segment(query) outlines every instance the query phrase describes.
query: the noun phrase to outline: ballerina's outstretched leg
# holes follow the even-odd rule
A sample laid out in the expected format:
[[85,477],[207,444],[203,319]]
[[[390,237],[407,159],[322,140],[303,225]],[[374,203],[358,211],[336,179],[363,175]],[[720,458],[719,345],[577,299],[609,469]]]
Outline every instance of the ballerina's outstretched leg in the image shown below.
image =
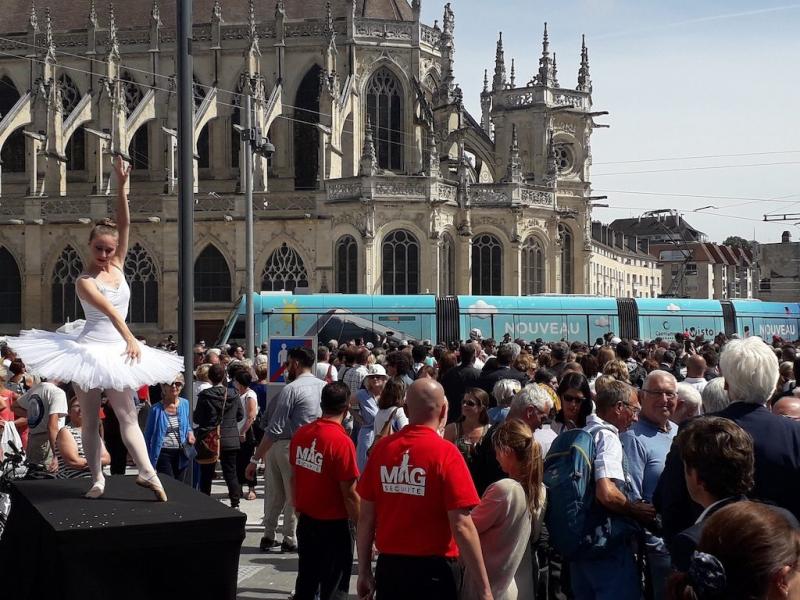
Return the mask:
[[121,435],[124,443],[139,472],[136,483],[141,486],[152,490],[159,501],[166,501],[167,497],[163,487],[149,458],[143,434],[140,428],[131,390],[120,391],[114,390],[106,390],[106,394],[119,422]]
[[85,391],[75,384],[74,390],[80,404],[82,419],[82,439],[84,452],[91,475],[92,485],[85,497],[96,499],[103,495],[105,487],[105,480],[102,469],[102,443],[100,435],[100,422],[99,413],[101,401],[101,389],[93,389]]

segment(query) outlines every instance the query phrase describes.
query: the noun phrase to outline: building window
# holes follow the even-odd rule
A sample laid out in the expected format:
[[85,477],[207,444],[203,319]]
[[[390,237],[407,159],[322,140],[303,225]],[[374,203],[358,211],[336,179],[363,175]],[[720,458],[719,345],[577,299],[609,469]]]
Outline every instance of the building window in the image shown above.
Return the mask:
[[76,293],[76,282],[83,270],[83,263],[76,250],[71,246],[67,246],[62,252],[54,267],[51,278],[52,294],[52,322],[59,323],[80,319],[84,317],[83,310]]
[[261,290],[266,291],[290,291],[298,287],[308,287],[308,275],[301,256],[292,248],[288,247],[286,243],[282,243],[280,247],[273,251],[266,263],[262,276],[262,283]]
[[79,103],[81,98],[80,92],[74,82],[66,73],[62,73],[59,78],[59,82],[61,91],[62,107],[62,118],[66,120]]
[[367,110],[373,131],[373,138],[375,142],[379,168],[399,172],[403,171],[404,125],[404,117],[402,87],[394,75],[389,69],[382,67],[376,71],[370,79],[367,88]]
[[[23,132],[24,127],[18,127],[7,139],[0,154],[0,159],[3,172],[25,172],[25,138]],[[21,97],[13,82],[8,76],[3,76],[0,80],[0,119],[2,119],[14,106]]]
[[136,83],[132,76],[128,71],[124,71],[121,76],[123,89],[127,111],[131,113],[136,110],[143,98],[143,94],[140,87]]
[[205,85],[204,87],[195,74],[193,74],[193,98],[194,102],[195,110],[198,109],[204,100],[207,94],[207,90]]
[[139,127],[130,142],[129,147],[129,153],[133,161],[133,165],[134,169],[148,170],[149,166],[149,139],[148,124],[146,123]]
[[522,294],[525,295],[544,293],[545,289],[545,256],[543,247],[535,237],[529,237],[525,242],[522,248]]
[[573,170],[574,164],[574,156],[571,148],[571,144],[563,143],[555,144],[555,152],[557,167],[559,173],[567,173]]
[[5,323],[21,323],[21,308],[22,292],[21,275],[16,261],[9,251],[5,247],[0,247],[0,273],[3,273],[3,284],[0,288],[0,304],[3,308],[0,320]]
[[65,155],[67,159],[67,165],[66,167],[68,171],[82,171],[86,169],[86,163],[85,158],[86,154],[85,131],[83,128],[78,128],[71,136],[65,148]]
[[158,308],[159,290],[156,270],[154,262],[143,247],[138,243],[128,250],[124,265],[125,275],[130,287],[129,319],[131,323],[158,323]]
[[355,294],[358,290],[358,246],[354,236],[346,235],[338,239],[335,248],[336,272],[336,293]]
[[559,225],[558,229],[561,248],[561,293],[568,294],[574,293],[573,268],[573,238],[571,232],[564,225]]
[[194,288],[195,302],[229,302],[231,298],[231,276],[227,262],[219,250],[210,243],[200,254],[195,262],[195,279]]
[[439,260],[439,295],[450,295],[455,294],[455,249],[452,237],[448,234],[443,234]]
[[419,293],[419,278],[420,274],[419,261],[419,242],[410,232],[403,230],[396,230],[389,233],[385,238],[382,245],[382,261],[383,293],[388,295],[415,294]]
[[206,169],[210,168],[210,141],[209,137],[210,133],[210,121],[202,129],[197,139],[197,143],[198,169]]
[[293,126],[295,190],[318,189],[319,163],[318,157],[319,147],[319,133],[318,129],[320,105],[320,79],[321,69],[319,65],[313,65],[302,80],[298,88],[294,104]]
[[489,234],[481,234],[472,239],[472,293],[476,295],[502,295],[502,246],[497,238]]

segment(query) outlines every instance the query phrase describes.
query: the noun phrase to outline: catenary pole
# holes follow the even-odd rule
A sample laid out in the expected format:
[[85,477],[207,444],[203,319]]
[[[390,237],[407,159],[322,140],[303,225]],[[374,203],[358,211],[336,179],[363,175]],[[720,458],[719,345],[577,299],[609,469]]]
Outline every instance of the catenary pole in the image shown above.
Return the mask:
[[178,117],[177,138],[178,163],[179,249],[179,337],[180,349],[184,358],[185,377],[186,383],[184,391],[193,409],[195,402],[192,383],[193,373],[194,319],[193,311],[194,297],[193,245],[194,191],[193,120],[194,103],[192,85],[192,0],[177,0],[177,34],[176,38]]
[[253,222],[254,218],[253,209],[253,145],[252,141],[253,131],[251,104],[251,95],[252,89],[251,85],[247,85],[244,100],[245,125],[247,138],[244,155],[245,165],[244,173],[245,183],[245,203],[246,225],[245,241],[246,245],[246,291],[246,329],[245,333],[246,343],[246,355],[250,360],[254,360],[255,332],[254,305],[254,255]]

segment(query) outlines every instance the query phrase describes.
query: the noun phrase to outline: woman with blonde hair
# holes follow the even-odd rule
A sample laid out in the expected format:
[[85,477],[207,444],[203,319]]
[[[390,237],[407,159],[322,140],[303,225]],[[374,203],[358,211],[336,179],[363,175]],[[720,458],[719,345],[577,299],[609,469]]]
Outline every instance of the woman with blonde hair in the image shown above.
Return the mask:
[[630,384],[629,371],[626,364],[620,360],[612,360],[605,364],[602,370],[603,375],[612,375],[617,380]]
[[[478,506],[472,511],[471,516],[479,535],[484,560],[492,591],[492,597],[496,600],[515,600],[519,598],[533,598],[532,566],[530,548],[530,542],[535,542],[540,535],[546,500],[546,491],[542,482],[543,468],[541,448],[529,426],[521,420],[509,419],[494,429],[493,444],[498,462],[508,477],[495,482],[486,489]],[[476,597],[473,589],[465,589],[462,593],[462,600],[471,600]]]

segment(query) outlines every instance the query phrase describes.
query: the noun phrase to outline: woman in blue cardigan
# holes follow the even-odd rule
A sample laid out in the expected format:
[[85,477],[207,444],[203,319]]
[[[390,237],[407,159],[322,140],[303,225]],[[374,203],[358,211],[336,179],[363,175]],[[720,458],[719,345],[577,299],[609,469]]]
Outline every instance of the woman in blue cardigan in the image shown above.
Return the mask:
[[190,410],[188,400],[179,396],[185,382],[181,374],[173,383],[162,386],[162,401],[153,405],[149,414],[144,434],[150,459],[159,474],[164,474],[182,481],[189,463],[183,448],[185,442],[192,446],[195,441],[190,422]]

